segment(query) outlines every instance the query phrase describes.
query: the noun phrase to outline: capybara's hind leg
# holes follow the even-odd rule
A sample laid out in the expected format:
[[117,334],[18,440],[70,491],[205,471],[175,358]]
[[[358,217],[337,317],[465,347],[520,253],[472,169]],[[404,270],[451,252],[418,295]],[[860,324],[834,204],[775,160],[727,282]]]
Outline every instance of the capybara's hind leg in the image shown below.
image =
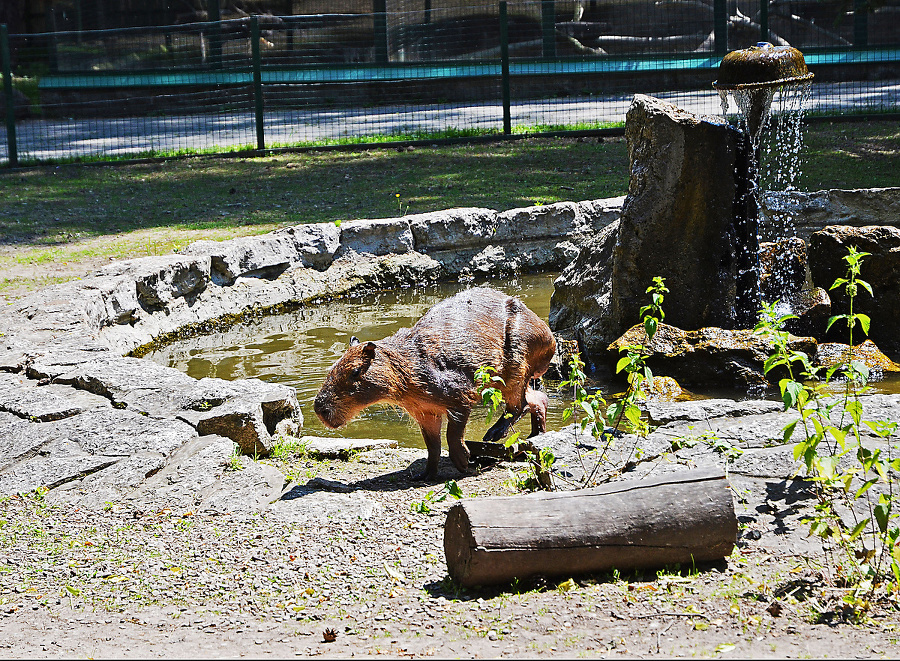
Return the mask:
[[437,476],[439,459],[441,450],[441,417],[434,415],[422,415],[417,420],[420,426],[428,453],[426,467],[423,472],[415,476],[415,480],[422,480],[433,479]]
[[548,398],[544,392],[529,387],[526,391],[525,396],[526,403],[531,413],[532,430],[529,438],[546,432],[546,419],[549,402]]
[[448,449],[451,460],[458,470],[463,473],[468,473],[469,458],[470,454],[464,440],[465,429],[469,416],[469,410],[458,410],[454,411],[448,411],[447,434]]

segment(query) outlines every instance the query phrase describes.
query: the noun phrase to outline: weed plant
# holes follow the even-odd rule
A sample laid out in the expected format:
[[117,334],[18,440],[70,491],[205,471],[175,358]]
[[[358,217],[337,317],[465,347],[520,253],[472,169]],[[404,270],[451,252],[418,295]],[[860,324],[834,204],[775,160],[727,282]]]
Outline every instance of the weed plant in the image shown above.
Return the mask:
[[[650,296],[650,302],[640,309],[643,334],[641,345],[628,345],[617,364],[616,373],[625,373],[628,387],[623,397],[608,404],[600,392],[588,394],[585,388],[584,363],[576,353],[570,361],[569,378],[561,383],[561,387],[572,387],[574,403],[564,411],[563,420],[573,419],[583,432],[589,433],[598,443],[592,468],[588,469],[583,455],[577,450],[584,474],[580,487],[588,487],[607,481],[627,468],[635,458],[639,459],[643,453],[637,442],[650,432],[639,403],[647,397],[646,387],[652,386],[653,374],[646,361],[652,354],[652,340],[665,316],[663,305],[667,289],[664,278],[656,276],[646,291]],[[624,431],[632,433],[633,442],[626,452],[614,463],[609,454]],[[579,412],[585,415],[579,421]]]
[[[864,363],[853,359],[854,332],[857,328],[867,335],[871,319],[854,311],[854,301],[862,289],[873,295],[871,286],[860,278],[863,261],[869,254],[851,247],[844,259],[847,264],[846,277],[837,279],[830,289],[843,288],[849,300],[849,312],[831,317],[827,325],[846,324],[849,336],[849,347],[840,363],[823,371],[822,367],[814,367],[805,353],[788,349],[788,334],[781,328],[793,315],[777,315],[774,304],[763,307],[756,332],[774,342],[775,350],[765,363],[765,372],[780,370],[786,375],[779,380],[779,390],[786,410],[794,409],[799,417],[784,428],[783,437],[786,443],[797,437],[794,447],[794,458],[801,461],[807,477],[812,483],[817,503],[814,514],[806,520],[810,535],[820,538],[825,556],[825,575],[834,586],[844,589],[843,598],[845,614],[858,619],[868,610],[873,600],[889,599],[897,605],[900,592],[900,530],[897,525],[896,473],[900,470],[900,461],[894,443],[898,422],[866,419],[861,395],[866,392],[869,372]],[[828,385],[838,379],[844,380],[840,396],[829,395]]]
[[[607,481],[624,470],[643,454],[638,442],[650,432],[639,403],[646,398],[646,387],[652,385],[653,375],[646,361],[652,353],[652,340],[665,316],[663,305],[667,289],[663,278],[656,277],[646,291],[650,296],[650,302],[639,310],[644,332],[641,345],[631,345],[624,348],[625,355],[618,361],[616,373],[625,373],[628,384],[627,392],[618,400],[608,403],[599,392],[589,394],[585,388],[584,363],[576,352],[569,360],[569,378],[560,384],[561,388],[572,387],[573,404],[564,411],[563,421],[574,420],[583,432],[589,433],[598,443],[598,449],[591,451],[595,460],[590,468],[578,442],[574,443],[584,476],[575,486],[585,488]],[[516,490],[554,490],[554,479],[566,479],[557,471],[552,471],[556,459],[551,448],[526,448],[527,467],[525,471],[514,471],[509,484]],[[488,412],[488,425],[504,404],[501,391],[494,384],[504,382],[492,366],[482,366],[476,372],[475,381]],[[624,432],[632,433],[633,444],[614,463],[609,454]],[[507,448],[518,443],[519,432],[511,435],[505,442]]]

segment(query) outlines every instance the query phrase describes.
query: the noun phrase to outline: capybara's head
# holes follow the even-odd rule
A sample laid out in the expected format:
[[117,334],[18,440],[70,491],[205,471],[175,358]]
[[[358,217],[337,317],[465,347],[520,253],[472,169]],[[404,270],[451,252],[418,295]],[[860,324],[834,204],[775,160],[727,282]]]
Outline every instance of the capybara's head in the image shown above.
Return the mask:
[[361,343],[354,337],[345,353],[332,367],[314,401],[314,411],[325,426],[329,428],[337,428],[349,422],[355,415],[368,406],[384,399],[388,394],[388,386],[384,367],[377,354],[379,350],[374,342]]

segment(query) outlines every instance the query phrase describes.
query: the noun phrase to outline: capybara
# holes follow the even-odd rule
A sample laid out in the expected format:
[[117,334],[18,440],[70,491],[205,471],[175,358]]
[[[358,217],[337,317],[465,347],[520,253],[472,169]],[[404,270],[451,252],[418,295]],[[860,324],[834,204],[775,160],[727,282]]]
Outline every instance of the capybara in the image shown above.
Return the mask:
[[436,478],[441,445],[440,435],[443,415],[447,416],[447,440],[450,458],[461,472],[467,472],[469,456],[464,440],[464,431],[472,408],[482,400],[473,378],[480,365],[494,367],[504,383],[494,382],[503,394],[509,416],[502,416],[485,435],[484,440],[499,441],[515,421],[529,408],[532,420],[532,436],[545,431],[548,400],[543,393],[532,388],[529,382],[545,373],[555,353],[555,340],[547,324],[516,298],[488,288],[472,288],[434,305],[411,329],[402,329],[392,336],[376,342],[361,343],[353,337],[348,349],[331,369],[315,399],[314,410],[325,426],[335,428],[344,425],[367,406],[383,401],[398,404],[420,425],[428,452],[426,469],[417,479]]

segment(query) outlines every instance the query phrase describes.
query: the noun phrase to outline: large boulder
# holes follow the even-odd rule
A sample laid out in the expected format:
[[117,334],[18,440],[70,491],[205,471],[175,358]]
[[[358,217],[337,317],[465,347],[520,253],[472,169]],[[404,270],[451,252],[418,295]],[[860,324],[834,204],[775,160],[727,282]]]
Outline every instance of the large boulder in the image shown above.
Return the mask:
[[580,350],[588,355],[601,353],[605,348],[611,335],[609,314],[612,283],[612,260],[619,224],[617,220],[603,229],[580,250],[576,259],[567,266],[555,282],[550,306],[549,325],[553,331],[573,333]]
[[640,319],[639,309],[648,302],[646,290],[655,276],[665,277],[670,290],[664,305],[667,321],[689,330],[710,326],[735,327],[739,251],[735,221],[741,206],[736,167],[745,155],[740,133],[717,118],[694,115],[668,103],[637,94],[627,114],[626,127],[631,174],[628,193],[618,225],[610,225],[589,241],[557,280],[551,304],[550,325],[555,331],[574,335],[589,360],[602,354],[607,345]]
[[735,326],[739,248],[736,237],[735,221],[738,191],[736,168],[743,154],[741,133],[718,118],[695,115],[675,105],[637,94],[627,114],[626,127],[630,165],[629,192],[622,211],[613,264],[611,305],[611,330],[617,337],[639,319],[639,309],[648,302],[646,290],[655,275],[666,278],[670,291],[666,298],[667,320],[680,328],[695,329],[710,326],[731,328]]
[[[900,292],[900,229],[888,226],[851,227],[845,226],[829,226],[811,236],[809,248],[809,264],[813,281],[816,285],[826,288],[830,288],[836,279],[846,277],[847,263],[843,260],[851,246],[871,254],[864,258],[860,277],[872,286],[874,297],[860,287],[854,302],[854,312],[868,315],[871,319],[869,337],[884,349],[892,351],[900,350],[900,307],[897,303]],[[833,314],[846,314],[850,311],[849,300],[843,286],[830,290]],[[849,342],[846,324],[835,323],[827,339],[842,342]],[[854,330],[854,343],[866,339],[858,325]]]
[[[775,350],[773,343],[749,330],[729,330],[711,327],[688,331],[666,324],[660,324],[651,344],[647,363],[655,374],[671,376],[684,386],[721,386],[743,390],[768,388],[772,383],[765,373],[763,367],[765,361]],[[645,338],[643,325],[635,325],[608,347],[608,359],[613,366],[629,346],[641,346]],[[816,353],[815,338],[790,336],[788,346],[791,351],[802,351],[811,357]]]
[[869,379],[876,380],[883,378],[886,373],[900,373],[900,366],[883,353],[872,340],[867,340],[854,346],[851,353],[849,345],[838,343],[822,343],[818,345],[815,360],[817,365],[827,369],[847,363],[848,359],[861,362],[870,370]]

